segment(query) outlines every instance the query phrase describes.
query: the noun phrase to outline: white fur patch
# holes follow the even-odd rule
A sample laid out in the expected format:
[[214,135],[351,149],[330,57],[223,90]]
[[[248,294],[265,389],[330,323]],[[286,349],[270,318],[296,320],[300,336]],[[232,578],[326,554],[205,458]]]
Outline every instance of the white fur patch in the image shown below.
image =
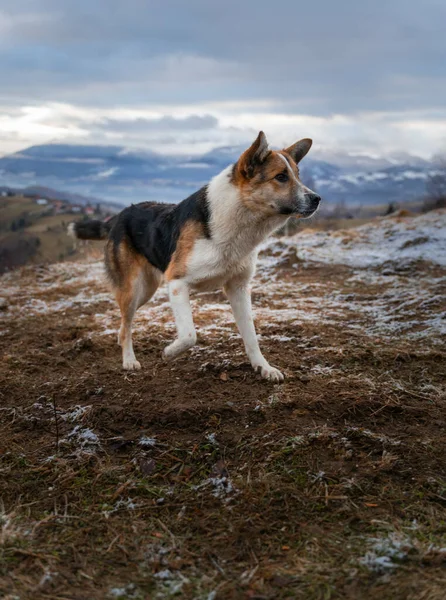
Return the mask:
[[278,152],[278,156],[284,161],[291,176],[297,184],[302,185],[298,180],[295,175],[291,167],[291,166],[286,158],[286,157],[279,153]]
[[211,232],[211,239],[198,239],[188,262],[187,282],[192,286],[196,283],[206,281],[210,284],[206,289],[220,287],[231,278],[245,273],[247,279],[252,276],[257,255],[257,248],[271,233],[285,222],[287,218],[282,215],[266,219],[246,209],[241,200],[239,189],[231,182],[232,164],[211,180],[208,186],[208,199],[211,217],[209,224]]

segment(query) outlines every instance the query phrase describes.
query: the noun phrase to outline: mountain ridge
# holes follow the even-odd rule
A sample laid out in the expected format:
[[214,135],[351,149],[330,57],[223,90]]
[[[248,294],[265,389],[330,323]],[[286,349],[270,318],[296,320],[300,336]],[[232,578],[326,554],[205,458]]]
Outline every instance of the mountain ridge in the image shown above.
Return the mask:
[[[212,177],[229,164],[236,161],[245,146],[223,146],[201,155],[187,156],[164,155],[148,150],[133,149],[117,145],[81,145],[53,143],[33,146],[0,158],[0,184],[14,187],[41,186],[54,189],[68,189],[74,194],[119,204],[149,200],[177,202],[208,182]],[[420,157],[404,154],[379,157],[360,153],[333,152],[321,150],[304,159],[301,168],[303,181],[314,186],[329,203],[366,204],[389,202],[402,202],[421,198],[424,194],[426,180],[435,169],[434,164]]]

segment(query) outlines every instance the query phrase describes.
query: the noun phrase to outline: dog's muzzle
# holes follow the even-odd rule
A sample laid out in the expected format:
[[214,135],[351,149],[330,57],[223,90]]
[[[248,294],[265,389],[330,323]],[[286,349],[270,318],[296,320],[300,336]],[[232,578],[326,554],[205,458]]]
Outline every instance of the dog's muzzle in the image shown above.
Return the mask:
[[302,217],[308,217],[312,215],[318,208],[321,201],[321,197],[313,192],[305,194],[302,209],[299,211]]
[[282,206],[280,209],[280,214],[287,215],[297,215],[304,218],[309,217],[317,210],[321,201],[321,197],[317,194],[313,192],[304,194],[303,199],[296,202],[295,204]]

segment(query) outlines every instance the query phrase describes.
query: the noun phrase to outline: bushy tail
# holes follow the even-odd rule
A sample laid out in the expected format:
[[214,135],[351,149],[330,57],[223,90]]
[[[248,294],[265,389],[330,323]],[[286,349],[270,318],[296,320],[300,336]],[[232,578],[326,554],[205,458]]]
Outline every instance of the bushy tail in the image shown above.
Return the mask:
[[107,239],[113,223],[109,222],[103,222],[99,220],[89,220],[85,221],[72,222],[68,226],[68,234],[75,238],[85,240],[103,240]]

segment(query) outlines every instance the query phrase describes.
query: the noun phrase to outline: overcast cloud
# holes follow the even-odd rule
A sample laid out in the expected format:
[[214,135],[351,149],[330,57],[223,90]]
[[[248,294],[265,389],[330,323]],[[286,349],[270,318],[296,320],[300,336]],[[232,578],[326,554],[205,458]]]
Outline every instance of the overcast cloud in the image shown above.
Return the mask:
[[405,150],[425,157],[446,148],[446,38],[444,31],[446,4],[443,0],[379,0],[370,4],[351,0],[325,0],[272,2],[229,0],[217,3],[210,0],[76,0],[1,0],[0,13],[0,153],[14,151],[32,144],[58,140],[87,143],[114,143],[168,152],[197,153],[218,145],[248,143],[259,129],[264,129],[274,144],[289,143],[302,136],[314,137],[316,148],[337,147],[347,150],[381,153]]

